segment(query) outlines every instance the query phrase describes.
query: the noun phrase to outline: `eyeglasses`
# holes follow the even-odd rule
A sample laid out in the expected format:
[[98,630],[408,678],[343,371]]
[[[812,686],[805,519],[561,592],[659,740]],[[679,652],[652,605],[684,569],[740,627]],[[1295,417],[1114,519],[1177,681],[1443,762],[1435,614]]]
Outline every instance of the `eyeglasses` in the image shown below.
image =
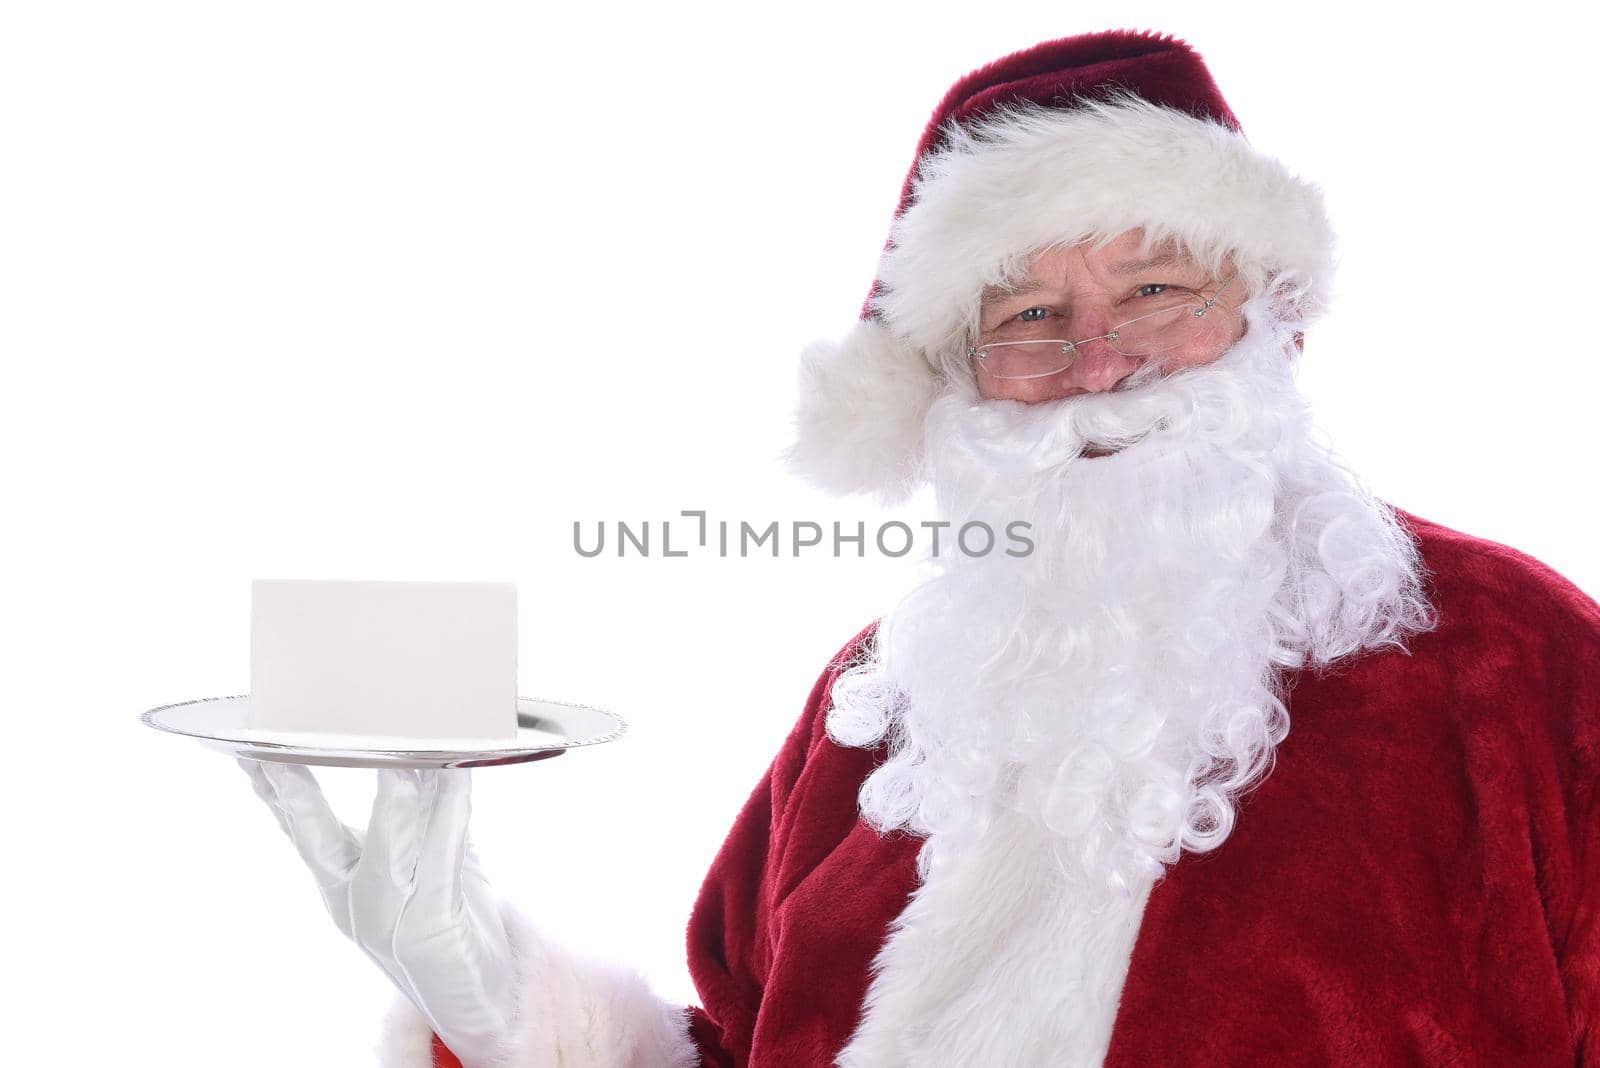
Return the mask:
[[1223,291],[1237,278],[1237,273],[1224,281],[1210,298],[1198,303],[1178,297],[1179,301],[1120,324],[1105,334],[1076,341],[1048,338],[989,341],[967,349],[967,354],[990,378],[1014,380],[1051,376],[1068,368],[1079,358],[1081,346],[1101,339],[1116,353],[1128,356],[1154,356],[1186,348],[1215,344],[1223,333],[1223,319],[1214,315],[1207,318]]

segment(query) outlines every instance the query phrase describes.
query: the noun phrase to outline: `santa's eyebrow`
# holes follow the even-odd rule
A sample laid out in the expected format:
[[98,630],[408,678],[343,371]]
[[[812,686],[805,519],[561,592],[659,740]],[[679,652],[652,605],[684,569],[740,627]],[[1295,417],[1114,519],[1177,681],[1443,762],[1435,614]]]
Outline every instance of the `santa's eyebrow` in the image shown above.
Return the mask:
[[980,305],[987,306],[998,301],[1007,300],[1027,295],[1051,288],[1048,284],[1034,284],[1023,286],[997,286],[988,288],[983,291],[980,298]]
[[1108,268],[1108,273],[1121,275],[1135,273],[1154,268],[1178,265],[1185,265],[1189,263],[1185,258],[1176,255],[1168,254],[1146,259],[1125,261]]

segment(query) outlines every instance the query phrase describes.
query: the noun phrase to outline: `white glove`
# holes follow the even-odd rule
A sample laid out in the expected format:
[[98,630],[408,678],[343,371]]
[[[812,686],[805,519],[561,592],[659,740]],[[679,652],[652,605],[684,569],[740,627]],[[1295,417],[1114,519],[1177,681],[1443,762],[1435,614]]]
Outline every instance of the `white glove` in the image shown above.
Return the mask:
[[266,801],[312,873],[336,926],[389,976],[466,1068],[493,1064],[511,1020],[516,982],[513,959],[499,899],[485,878],[469,841],[470,769],[379,769],[377,792],[365,838],[336,817],[310,770],[302,765],[237,758],[261,798]]

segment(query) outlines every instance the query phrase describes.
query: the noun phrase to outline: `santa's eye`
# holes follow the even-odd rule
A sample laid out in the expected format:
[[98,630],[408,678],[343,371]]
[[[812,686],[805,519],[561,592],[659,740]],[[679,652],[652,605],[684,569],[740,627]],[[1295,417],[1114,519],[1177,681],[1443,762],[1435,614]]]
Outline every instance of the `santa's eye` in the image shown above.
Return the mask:
[[1019,313],[1016,318],[1020,321],[1025,322],[1036,322],[1041,321],[1049,315],[1049,309],[1037,306],[1028,308]]
[[1156,283],[1150,283],[1139,286],[1136,292],[1136,296],[1152,296],[1159,295],[1170,287],[1168,284]]

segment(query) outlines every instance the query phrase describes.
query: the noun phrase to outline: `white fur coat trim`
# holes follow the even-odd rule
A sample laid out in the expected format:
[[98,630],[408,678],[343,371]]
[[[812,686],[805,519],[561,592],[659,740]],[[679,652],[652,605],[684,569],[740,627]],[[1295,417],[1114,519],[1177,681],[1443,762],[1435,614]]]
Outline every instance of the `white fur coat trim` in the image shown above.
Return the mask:
[[[643,977],[631,968],[572,952],[550,942],[515,908],[506,904],[504,912],[519,975],[516,1016],[500,1052],[492,1063],[464,1068],[689,1068],[700,1065],[700,1056],[688,1034],[688,1007],[667,1002],[654,994]],[[408,999],[398,994],[386,1017],[379,1045],[380,1068],[432,1068],[432,1026]]]
[[874,963],[863,1019],[835,1063],[843,1068],[907,1068],[930,1065],[1003,1065],[1009,1068],[1097,1068],[1103,1061],[1151,884],[1126,897],[1102,886],[1067,885],[1041,832],[1018,814],[997,822],[970,854],[931,873],[896,920]]

